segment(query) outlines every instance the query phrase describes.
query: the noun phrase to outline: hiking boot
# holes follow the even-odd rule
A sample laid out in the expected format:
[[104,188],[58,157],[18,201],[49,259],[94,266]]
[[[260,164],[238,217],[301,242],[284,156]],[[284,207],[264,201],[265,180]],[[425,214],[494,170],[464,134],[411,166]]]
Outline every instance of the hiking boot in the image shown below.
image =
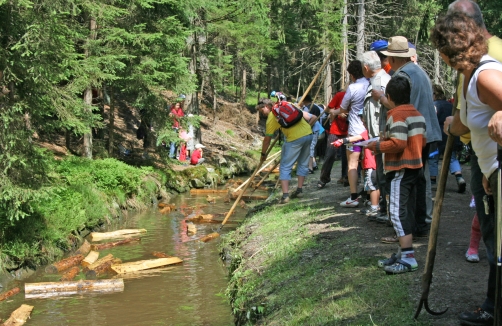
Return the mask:
[[302,189],[298,189],[298,188],[289,196],[293,199],[294,198],[301,198],[303,197],[303,193]]
[[487,312],[481,308],[479,308],[475,311],[464,312],[459,315],[459,320],[461,321],[461,325],[488,326],[489,324],[489,326],[493,325],[493,315]]
[[460,193],[464,193],[466,189],[466,182],[464,178],[462,177],[457,177],[457,182],[458,188],[457,192]]
[[350,208],[354,207],[358,207],[359,205],[359,201],[358,199],[352,200],[350,196],[346,201],[341,202],[340,205],[342,207],[350,207]]
[[476,253],[469,254],[469,251],[467,251],[465,255],[467,261],[470,262],[476,263],[480,261],[479,257],[480,256]]
[[389,258],[378,260],[377,265],[378,263],[378,267],[382,267],[389,266],[393,264],[399,259],[401,259],[401,254],[399,251],[397,254],[393,253]]
[[418,269],[418,265],[413,265],[413,266],[403,261],[398,259],[394,264],[387,266],[382,267],[387,274],[401,274],[403,273],[416,271]]
[[280,201],[279,199],[279,204],[285,204],[289,203],[290,199],[289,196],[287,197],[281,197]]

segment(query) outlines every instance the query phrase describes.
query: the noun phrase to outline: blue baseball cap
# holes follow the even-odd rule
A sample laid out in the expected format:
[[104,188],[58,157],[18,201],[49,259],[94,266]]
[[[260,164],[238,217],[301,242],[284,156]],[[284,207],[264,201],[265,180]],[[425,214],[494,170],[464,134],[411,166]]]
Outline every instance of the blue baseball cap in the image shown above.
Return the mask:
[[416,49],[416,46],[412,43],[408,41],[408,45],[410,49],[411,48]]
[[370,46],[369,50],[372,51],[377,51],[386,50],[388,47],[388,42],[385,40],[378,40],[371,43]]

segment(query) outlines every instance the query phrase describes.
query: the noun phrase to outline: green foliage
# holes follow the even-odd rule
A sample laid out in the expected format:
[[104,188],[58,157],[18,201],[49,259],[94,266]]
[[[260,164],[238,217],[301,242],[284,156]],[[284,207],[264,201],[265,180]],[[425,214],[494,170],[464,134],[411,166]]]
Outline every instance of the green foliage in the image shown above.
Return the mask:
[[226,130],[225,133],[233,137],[235,133],[234,132],[233,130]]

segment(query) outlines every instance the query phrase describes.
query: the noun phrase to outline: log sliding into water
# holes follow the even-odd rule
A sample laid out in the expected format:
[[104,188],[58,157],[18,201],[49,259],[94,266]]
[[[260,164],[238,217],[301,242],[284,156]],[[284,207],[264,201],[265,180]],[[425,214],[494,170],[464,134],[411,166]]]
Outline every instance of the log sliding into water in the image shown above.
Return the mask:
[[181,263],[184,261],[176,257],[172,257],[170,258],[161,258],[155,259],[145,260],[114,265],[110,266],[112,270],[119,274],[123,274],[145,270],[154,268],[164,266]]
[[99,241],[104,239],[108,239],[127,236],[137,235],[138,234],[145,233],[148,231],[145,229],[122,229],[124,230],[120,230],[109,232],[92,232],[91,235],[91,240],[94,241]]
[[48,273],[55,274],[59,272],[63,271],[72,267],[80,264],[84,258],[84,256],[82,255],[75,255],[77,256],[72,256],[55,263],[46,267],[45,271]]
[[129,238],[131,239],[126,239],[114,242],[107,243],[101,244],[95,244],[91,245],[91,249],[94,250],[100,250],[109,248],[129,243],[141,241],[141,238]]
[[118,292],[124,290],[124,284],[123,279],[102,279],[100,280],[83,280],[75,281],[53,282],[29,283],[25,283],[25,294],[26,298],[33,298],[43,296],[53,296],[84,293],[109,292]]
[[5,321],[1,326],[20,326],[25,324],[28,318],[29,320],[31,313],[34,308],[34,306],[26,305],[27,304],[23,304],[11,314],[10,318]]
[[116,258],[111,254],[108,254],[108,255],[87,266],[85,269],[86,278],[89,279],[95,279],[100,276],[110,271],[111,271],[111,265],[121,263],[121,261]]
[[20,292],[20,288],[18,287],[16,287],[8,291],[1,294],[0,295],[0,301],[1,301],[5,300],[14,295]]

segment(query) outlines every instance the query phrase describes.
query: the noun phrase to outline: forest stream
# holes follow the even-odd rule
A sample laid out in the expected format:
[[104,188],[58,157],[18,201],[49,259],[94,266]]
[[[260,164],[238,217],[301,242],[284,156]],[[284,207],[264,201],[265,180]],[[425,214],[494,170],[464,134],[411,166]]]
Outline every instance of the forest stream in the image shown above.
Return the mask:
[[[230,306],[224,294],[227,283],[227,270],[219,256],[218,248],[219,238],[205,243],[196,240],[201,237],[215,231],[220,224],[197,224],[197,235],[188,236],[184,217],[179,210],[164,216],[155,208],[143,212],[131,214],[108,226],[102,231],[110,231],[127,228],[143,228],[147,230],[140,242],[115,247],[100,251],[100,258],[110,253],[125,262],[156,258],[151,254],[156,251],[181,258],[183,263],[159,270],[148,275],[140,277],[123,276],[125,286],[123,291],[105,294],[80,294],[71,296],[28,299],[23,292],[25,283],[58,281],[62,274],[47,274],[42,267],[26,279],[3,282],[4,290],[17,286],[21,288],[21,292],[0,305],[0,316],[7,318],[10,314],[23,303],[34,306],[29,325],[216,325],[233,325],[233,318]],[[223,204],[221,199],[214,204],[208,204],[205,195],[195,197],[188,194],[178,196],[171,201],[179,207],[190,206],[201,206],[204,213],[220,213],[228,211],[229,204]],[[238,206],[231,218],[232,222],[228,224],[222,229],[222,234],[236,227],[235,221],[243,218],[245,210]],[[76,279],[85,279],[85,275],[81,272]]]

